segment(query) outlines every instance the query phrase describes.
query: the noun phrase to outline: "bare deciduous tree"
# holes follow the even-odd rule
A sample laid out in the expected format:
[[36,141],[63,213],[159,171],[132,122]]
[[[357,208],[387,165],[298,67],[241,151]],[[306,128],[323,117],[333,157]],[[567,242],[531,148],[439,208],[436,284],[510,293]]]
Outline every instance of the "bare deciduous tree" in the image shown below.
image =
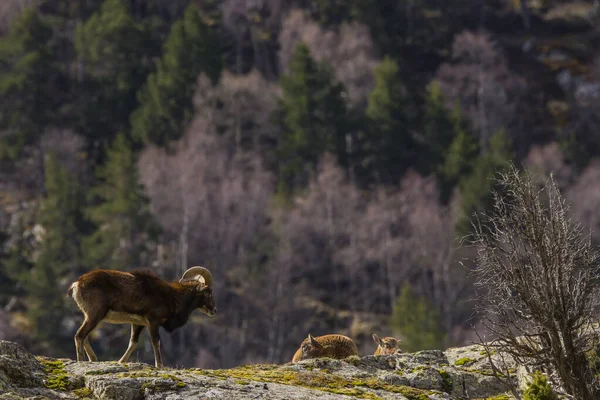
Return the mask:
[[345,85],[351,103],[360,107],[366,105],[368,95],[374,86],[373,70],[378,63],[374,44],[367,26],[355,22],[342,24],[337,30],[331,30],[323,29],[317,22],[310,19],[303,11],[297,9],[291,11],[283,22],[279,38],[280,48],[279,54],[281,71],[285,72],[298,44],[303,43],[308,47],[313,57],[318,61],[326,61],[331,64],[334,69],[337,79]]
[[[263,78],[256,69],[245,75],[235,75],[227,71],[223,72],[218,85],[214,88],[204,75],[199,79],[194,100],[197,111],[197,115],[212,119],[215,123],[218,131],[237,151],[252,150],[256,151],[263,155],[272,154],[276,142],[277,128],[272,118],[272,114],[277,106],[278,89],[276,85]],[[273,164],[276,160],[264,160],[268,164]]]
[[481,293],[477,307],[486,327],[498,339],[494,342],[499,349],[510,354],[521,363],[537,366],[552,366],[566,392],[581,400],[598,399],[600,388],[584,355],[590,345],[589,338],[585,333],[599,305],[600,273],[600,253],[592,244],[590,236],[585,235],[581,227],[569,218],[569,207],[551,176],[541,191],[528,172],[523,174],[512,165],[506,174],[500,175],[498,181],[504,195],[494,194],[494,212],[477,218],[473,243],[478,249],[477,263],[473,273]]
[[[230,306],[233,288],[241,281],[257,282],[258,278],[249,273],[248,268],[256,264],[256,248],[268,227],[268,213],[274,182],[272,175],[263,169],[260,158],[254,153],[236,152],[226,139],[216,133],[215,114],[207,113],[195,118],[185,136],[173,147],[172,152],[149,146],[142,153],[139,160],[140,180],[145,186],[151,201],[151,210],[165,231],[165,241],[175,244],[176,256],[171,258],[169,275],[173,276],[190,265],[199,264],[214,268],[216,301],[221,304],[228,299]],[[252,319],[250,307],[233,307],[227,318],[230,324],[244,324]],[[178,340],[180,356],[193,357],[185,352],[186,344],[192,342],[201,333],[191,329],[182,329]],[[230,326],[227,339],[238,344],[243,342],[248,330]],[[220,354],[221,366],[230,366],[237,358],[237,353]],[[202,328],[203,335],[223,335],[223,332]]]
[[517,110],[518,101],[525,87],[525,82],[510,72],[505,58],[494,42],[485,34],[472,33],[467,31],[456,36],[452,48],[452,62],[442,64],[436,74],[436,78],[445,94],[450,110],[457,102],[479,136],[481,150],[485,152],[490,137],[503,129],[510,133],[518,115]]
[[76,176],[81,184],[87,184],[91,178],[89,169],[86,163],[85,142],[83,138],[72,131],[63,129],[47,129],[38,142],[25,148],[24,156],[17,160],[12,176],[8,178],[19,185],[19,189],[34,195],[42,194],[44,190],[44,175],[45,157],[52,153],[58,162],[65,167],[72,176]]
[[552,174],[554,180],[561,190],[572,184],[575,176],[574,168],[566,163],[564,156],[557,141],[544,145],[537,145],[532,147],[523,163],[526,168],[532,172],[534,176],[539,177],[540,183],[543,184],[547,178]]
[[600,160],[593,160],[585,169],[577,179],[574,185],[570,186],[566,192],[566,196],[573,206],[573,214],[578,220],[583,222],[586,227],[592,230],[592,235],[596,242],[600,242],[600,217],[598,210],[600,207],[600,187],[597,182],[600,182]]

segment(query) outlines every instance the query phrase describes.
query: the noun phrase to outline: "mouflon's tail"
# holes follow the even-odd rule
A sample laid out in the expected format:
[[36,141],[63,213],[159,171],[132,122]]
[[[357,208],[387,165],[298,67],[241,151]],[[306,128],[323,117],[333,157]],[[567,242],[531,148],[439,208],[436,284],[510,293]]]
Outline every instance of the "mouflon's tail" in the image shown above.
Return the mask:
[[71,284],[67,292],[67,296],[72,297],[74,288],[76,284],[76,282],[75,282]]

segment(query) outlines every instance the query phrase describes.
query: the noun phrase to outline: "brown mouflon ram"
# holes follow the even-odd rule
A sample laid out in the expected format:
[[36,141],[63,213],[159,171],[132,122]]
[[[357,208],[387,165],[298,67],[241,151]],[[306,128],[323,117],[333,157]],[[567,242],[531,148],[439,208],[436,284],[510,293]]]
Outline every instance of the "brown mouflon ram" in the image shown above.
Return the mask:
[[352,339],[346,336],[337,334],[332,334],[316,337],[316,338],[309,334],[307,338],[302,343],[300,347],[293,356],[292,362],[313,358],[326,357],[337,359],[342,359],[354,355],[358,355],[358,349]]
[[154,352],[156,368],[163,366],[160,350],[159,328],[162,326],[168,333],[186,324],[192,312],[197,309],[212,317],[217,311],[212,293],[213,279],[212,274],[205,268],[196,266],[187,270],[179,281],[170,283],[165,281],[148,271],[123,272],[111,270],[95,270],[82,275],[79,279],[71,284],[68,293],[75,301],[86,317],[75,336],[77,361],[83,361],[86,353],[90,361],[98,361],[87,337],[101,321],[117,324],[131,324],[131,335],[128,347],[119,362],[126,363],[137,344],[140,335],[144,327],[148,328]]
[[403,352],[399,348],[399,343],[402,341],[393,337],[388,337],[380,338],[375,334],[373,334],[372,337],[374,341],[377,345],[377,347],[374,353],[375,356],[380,355],[391,355],[397,352]]

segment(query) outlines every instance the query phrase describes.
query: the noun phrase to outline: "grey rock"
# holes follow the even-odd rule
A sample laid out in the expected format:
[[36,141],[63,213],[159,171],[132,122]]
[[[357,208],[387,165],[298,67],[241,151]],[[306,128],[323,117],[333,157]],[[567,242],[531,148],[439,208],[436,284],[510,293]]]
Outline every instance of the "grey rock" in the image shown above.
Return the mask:
[[[61,367],[50,375],[45,373],[43,357],[39,360],[14,343],[0,341],[0,400],[27,399],[75,400],[83,396],[92,399],[122,400],[255,399],[326,399],[353,399],[359,396],[375,396],[382,399],[405,400],[421,394],[432,400],[451,400],[495,397],[507,393],[508,389],[488,373],[490,362],[480,346],[469,346],[442,351],[434,350],[383,356],[350,357],[346,360],[322,359],[307,360],[293,364],[263,366],[259,365],[227,370],[175,369],[170,368],[158,369],[143,363],[119,364],[115,362],[78,362],[68,359],[48,359]],[[44,385],[56,380],[61,374],[66,390],[51,390]],[[462,358],[470,361],[455,365]]]
[[89,381],[89,387],[96,398],[111,400],[139,400],[144,398],[142,387],[142,381],[138,379],[130,378],[115,379],[111,376],[95,377]]
[[0,340],[0,385],[25,388],[29,387],[42,386],[43,384],[44,369],[40,362],[32,355],[27,352],[23,347],[16,343],[7,341]]

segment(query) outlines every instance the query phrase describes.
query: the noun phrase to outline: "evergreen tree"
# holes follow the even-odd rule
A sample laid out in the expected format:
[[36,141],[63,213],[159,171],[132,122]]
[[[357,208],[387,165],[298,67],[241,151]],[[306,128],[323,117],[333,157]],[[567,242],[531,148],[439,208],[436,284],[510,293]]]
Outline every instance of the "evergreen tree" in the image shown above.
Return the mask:
[[164,53],[157,66],[156,71],[149,75],[147,81],[138,93],[139,106],[131,116],[132,135],[137,140],[143,140],[166,146],[170,140],[181,137],[185,125],[193,114],[193,97],[196,81],[200,73],[206,73],[213,83],[217,83],[222,67],[222,61],[217,44],[215,33],[202,19],[198,8],[191,3],[187,8],[182,19],[174,24],[164,47]]
[[[457,135],[455,131],[456,127],[455,119],[444,104],[443,94],[439,85],[433,80],[426,88],[425,108],[424,109],[423,122],[425,147],[429,153],[426,159],[426,163],[434,168],[434,170],[444,164],[447,152],[451,144]],[[436,171],[426,171],[430,173]]]
[[416,144],[409,130],[406,112],[406,100],[397,64],[387,56],[375,70],[375,87],[369,96],[368,106],[366,112],[368,120],[368,136],[364,140],[363,146],[367,148],[366,152],[365,167],[372,172],[378,181],[389,183],[394,183],[399,181],[402,173],[414,160],[416,152]]
[[68,173],[66,169],[57,162],[51,155],[45,164],[45,176],[46,196],[43,200],[37,220],[46,231],[34,266],[24,281],[28,303],[28,314],[34,328],[34,337],[49,346],[54,355],[60,354],[60,348],[62,344],[71,342],[71,338],[62,335],[61,327],[66,311],[65,298],[66,284],[80,272],[82,259],[80,238],[85,234],[87,228],[82,215],[82,197],[78,185]]
[[14,283],[10,276],[8,269],[7,263],[9,256],[8,251],[5,250],[6,246],[6,242],[8,241],[9,237],[8,233],[3,230],[0,230],[0,305],[2,305],[6,299],[5,297],[11,294],[14,290]]
[[447,202],[454,188],[471,173],[473,166],[473,161],[477,159],[480,151],[478,143],[462,117],[457,106],[451,118],[454,137],[451,142],[443,157],[443,163],[439,165],[436,171],[440,185],[440,194],[443,202]]
[[0,292],[11,295],[16,294],[23,295],[23,286],[22,282],[27,279],[33,265],[30,260],[31,259],[30,248],[29,249],[26,242],[24,223],[22,217],[18,219],[18,226],[14,229],[16,238],[10,247],[8,247],[10,236],[7,232],[0,232]]
[[88,215],[90,220],[97,225],[98,229],[85,239],[86,259],[90,265],[100,268],[121,269],[140,265],[140,258],[150,237],[156,233],[156,227],[149,211],[149,202],[138,180],[135,156],[129,143],[123,134],[119,134],[108,152],[106,164],[100,167],[97,173],[100,183],[90,190],[91,197],[96,204],[88,209]]
[[470,231],[471,225],[471,218],[474,213],[480,213],[490,208],[492,203],[492,190],[496,189],[493,178],[496,173],[500,172],[508,166],[508,162],[515,157],[511,149],[511,142],[507,135],[501,131],[491,137],[488,146],[488,151],[478,156],[473,163],[472,169],[471,173],[460,182],[459,186],[461,198],[461,214],[457,223],[457,231],[461,234],[466,234]]
[[76,47],[79,59],[81,93],[79,126],[78,130],[84,134],[88,140],[91,150],[98,152],[94,158],[102,158],[103,152],[118,132],[129,129],[129,116],[138,105],[136,94],[145,81],[151,67],[150,58],[158,53],[158,40],[149,21],[137,22],[130,13],[129,6],[122,0],[106,0],[99,11],[93,14],[85,23],[78,26],[76,33]]
[[400,332],[402,339],[402,347],[405,351],[412,352],[419,350],[436,349],[441,349],[445,338],[439,314],[423,297],[415,297],[412,293],[410,285],[407,281],[400,290],[390,321],[390,327],[395,331]]
[[449,200],[453,190],[461,181],[471,174],[474,161],[478,158],[480,150],[478,144],[461,112],[458,104],[451,112],[447,109],[440,86],[435,81],[428,84],[427,89],[423,119],[424,133],[424,146],[425,154],[420,160],[421,168],[425,174],[433,172],[437,176],[440,187],[440,199],[445,203]]
[[0,129],[3,133],[0,143],[0,159],[14,159],[20,156],[24,146],[34,142],[42,133],[45,127],[56,122],[62,96],[64,76],[57,58],[57,53],[54,46],[52,25],[33,8],[27,10],[12,24],[10,34],[0,40],[0,110]]
[[346,164],[346,149],[345,145],[346,135],[349,131],[349,119],[345,102],[343,97],[344,89],[342,84],[336,81],[331,67],[324,63],[316,63],[311,56],[310,51],[303,43],[297,47],[291,62],[289,73],[281,78],[283,96],[280,100],[279,109],[283,131],[279,140],[279,192],[287,196],[295,188],[301,187],[306,184],[309,173],[314,170],[322,154],[328,152],[335,154],[341,164]]

